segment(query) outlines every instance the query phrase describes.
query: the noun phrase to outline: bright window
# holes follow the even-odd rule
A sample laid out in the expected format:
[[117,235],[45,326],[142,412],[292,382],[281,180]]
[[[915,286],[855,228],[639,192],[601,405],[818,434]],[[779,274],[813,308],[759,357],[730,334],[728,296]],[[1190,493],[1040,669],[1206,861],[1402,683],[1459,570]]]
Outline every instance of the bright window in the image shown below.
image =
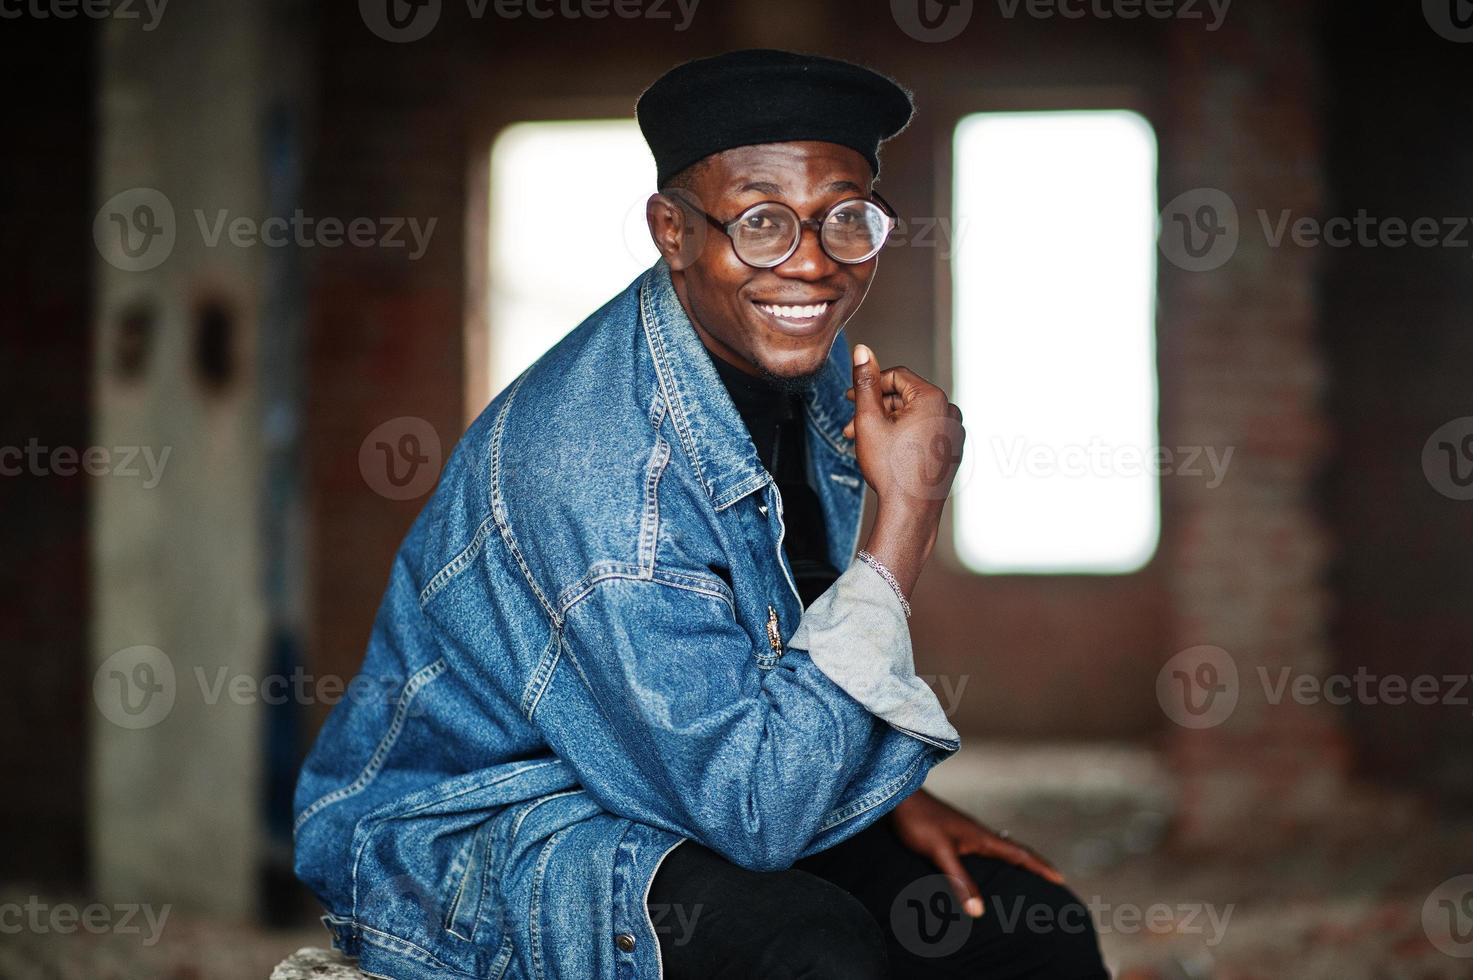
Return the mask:
[[967,450],[954,499],[955,546],[964,565],[985,573],[1123,573],[1138,569],[1152,557],[1159,537],[1159,472],[1154,324],[1157,153],[1153,130],[1141,116],[1125,111],[981,113],[962,118],[954,133],[953,393],[968,429]]
[[489,311],[492,394],[499,392],[553,344],[618,293],[658,258],[644,222],[645,201],[655,189],[656,167],[634,120],[531,121],[506,127],[494,143],[491,157]]

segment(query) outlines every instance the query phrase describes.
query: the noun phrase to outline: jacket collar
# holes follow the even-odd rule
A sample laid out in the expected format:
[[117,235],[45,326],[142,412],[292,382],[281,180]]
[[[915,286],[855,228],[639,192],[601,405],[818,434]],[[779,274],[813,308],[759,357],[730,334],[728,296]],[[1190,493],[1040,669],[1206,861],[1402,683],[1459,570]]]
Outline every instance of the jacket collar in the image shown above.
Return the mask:
[[[682,444],[716,509],[722,510],[772,479],[763,467],[743,421],[711,361],[710,355],[676,296],[667,263],[661,258],[642,278],[639,288],[640,317],[663,396]],[[819,377],[805,395],[805,406],[812,425],[833,453],[859,472],[853,447],[841,432],[854,412],[844,394],[852,379],[848,342],[841,328]]]

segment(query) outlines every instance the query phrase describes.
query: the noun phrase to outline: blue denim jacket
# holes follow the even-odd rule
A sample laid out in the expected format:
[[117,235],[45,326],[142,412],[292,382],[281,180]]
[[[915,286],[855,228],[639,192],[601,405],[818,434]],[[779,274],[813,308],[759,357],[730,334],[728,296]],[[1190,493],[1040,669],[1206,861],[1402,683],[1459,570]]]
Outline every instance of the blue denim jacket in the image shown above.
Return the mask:
[[662,975],[659,947],[645,899],[659,863],[683,839],[696,840],[748,869],[779,869],[856,833],[919,787],[930,767],[957,749],[957,737],[931,691],[915,676],[906,622],[893,592],[855,553],[864,485],[852,447],[843,437],[851,370],[842,333],[807,401],[810,478],[822,499],[832,564],[847,571],[805,612],[782,550],[782,502],[660,262],[577,328],[497,396],[464,435],[394,561],[360,676],[331,714],[302,771],[296,794],[296,871],[325,905],[334,941],[371,976],[652,980]]

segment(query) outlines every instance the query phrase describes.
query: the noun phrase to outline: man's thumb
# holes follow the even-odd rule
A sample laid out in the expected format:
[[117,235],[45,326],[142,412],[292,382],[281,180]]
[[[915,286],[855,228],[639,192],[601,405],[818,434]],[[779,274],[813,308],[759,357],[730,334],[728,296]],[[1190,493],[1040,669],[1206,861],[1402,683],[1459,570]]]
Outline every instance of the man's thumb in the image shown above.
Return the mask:
[[883,414],[883,398],[880,386],[879,372],[872,352],[866,345],[858,344],[853,348],[853,382],[856,417],[866,413]]

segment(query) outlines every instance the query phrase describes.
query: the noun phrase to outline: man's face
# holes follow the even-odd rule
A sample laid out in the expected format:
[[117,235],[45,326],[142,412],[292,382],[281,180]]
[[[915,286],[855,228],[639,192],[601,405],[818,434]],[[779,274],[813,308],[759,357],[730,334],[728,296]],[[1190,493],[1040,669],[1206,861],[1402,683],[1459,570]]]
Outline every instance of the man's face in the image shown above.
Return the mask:
[[[815,229],[804,228],[797,250],[782,264],[769,269],[750,268],[736,256],[729,238],[696,215],[692,225],[688,216],[680,234],[657,218],[659,195],[650,206],[651,231],[671,266],[675,290],[705,345],[717,356],[749,373],[802,384],[822,368],[839,330],[860,305],[874,275],[877,257],[856,266],[837,262],[821,249]],[[821,219],[838,201],[868,196],[872,177],[868,162],[856,151],[836,144],[812,141],[754,145],[732,149],[707,158],[684,194],[717,219],[728,222],[756,203],[772,200],[787,204],[803,219]],[[774,307],[809,307],[807,316],[780,313]],[[672,236],[684,237],[684,249],[671,247]],[[692,252],[689,236],[694,233],[700,248]]]

